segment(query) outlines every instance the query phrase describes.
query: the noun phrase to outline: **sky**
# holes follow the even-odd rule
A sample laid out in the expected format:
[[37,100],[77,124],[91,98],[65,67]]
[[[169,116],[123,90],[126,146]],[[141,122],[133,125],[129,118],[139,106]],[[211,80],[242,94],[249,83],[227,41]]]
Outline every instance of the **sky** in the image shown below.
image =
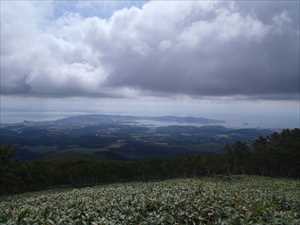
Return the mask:
[[242,121],[256,121],[256,125],[287,127],[300,127],[300,121],[300,24],[300,1],[283,1],[96,1],[23,1],[1,0],[1,32],[0,61],[1,77],[1,119],[6,120],[4,114],[11,112],[91,112],[154,115],[187,115],[236,119]]

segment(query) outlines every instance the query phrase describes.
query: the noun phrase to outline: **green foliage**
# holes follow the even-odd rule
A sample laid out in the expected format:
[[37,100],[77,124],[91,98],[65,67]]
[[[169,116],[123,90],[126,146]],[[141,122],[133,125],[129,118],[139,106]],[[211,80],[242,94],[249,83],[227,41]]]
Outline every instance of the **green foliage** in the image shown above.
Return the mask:
[[12,147],[3,145],[0,145],[0,165],[7,164],[10,162],[13,157],[15,152],[14,151]]
[[280,133],[275,133],[269,137],[261,137],[252,144],[237,142],[231,145],[225,145],[225,154],[205,154],[194,156],[185,156],[169,159],[162,159],[135,161],[104,161],[89,159],[74,159],[20,162],[12,160],[13,151],[7,147],[0,147],[0,194],[11,194],[43,189],[55,186],[65,185],[75,187],[89,186],[106,183],[111,183],[123,181],[144,181],[159,180],[171,178],[194,177],[217,175],[246,174],[279,177],[287,177],[300,178],[300,129],[285,130]]
[[52,225],[64,225],[85,224],[94,225],[98,224],[105,225],[125,225],[132,224],[149,225],[156,224],[185,225],[199,224],[240,225],[261,224],[296,225],[300,224],[300,182],[295,180],[275,179],[259,177],[234,176],[229,180],[214,178],[169,180],[162,182],[115,184],[63,191],[47,192],[27,194],[8,198],[0,202],[0,224],[13,225]]

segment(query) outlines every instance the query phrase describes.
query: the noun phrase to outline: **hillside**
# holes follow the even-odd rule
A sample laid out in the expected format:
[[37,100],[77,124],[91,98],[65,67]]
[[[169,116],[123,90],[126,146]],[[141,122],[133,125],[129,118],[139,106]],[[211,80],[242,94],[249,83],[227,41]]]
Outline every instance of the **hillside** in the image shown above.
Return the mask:
[[114,184],[78,189],[58,190],[30,193],[4,198],[0,203],[0,224],[13,225],[48,225],[52,224],[61,225],[87,224],[91,225],[102,224],[126,225],[179,224],[231,224],[286,224],[293,225],[300,224],[300,181],[294,180],[247,176],[225,177],[194,179],[178,179],[159,182]]

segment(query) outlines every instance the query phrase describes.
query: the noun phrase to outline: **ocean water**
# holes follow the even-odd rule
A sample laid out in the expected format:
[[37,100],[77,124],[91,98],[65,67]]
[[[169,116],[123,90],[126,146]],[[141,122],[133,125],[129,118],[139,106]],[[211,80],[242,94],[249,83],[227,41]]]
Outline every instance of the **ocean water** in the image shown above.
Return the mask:
[[[226,123],[216,124],[212,125],[223,125],[227,127],[240,128],[269,128],[273,129],[292,128],[300,128],[299,118],[286,115],[277,114],[269,115],[255,115],[233,114],[211,114],[207,115],[191,115],[193,116],[204,117],[212,119],[224,120]],[[72,116],[80,115],[93,114],[114,114],[129,115],[124,113],[114,113],[92,112],[61,112],[53,111],[31,112],[14,112],[10,111],[5,112],[1,111],[0,114],[0,123],[14,123],[26,121],[46,121],[60,119]],[[179,125],[192,125],[194,124],[171,123],[153,121],[143,121],[139,124],[158,126]]]
[[78,115],[82,115],[87,114],[89,113],[75,112],[48,112],[44,111],[42,112],[1,112],[0,115],[0,123],[16,123],[26,121],[47,121],[65,118],[68,117]]

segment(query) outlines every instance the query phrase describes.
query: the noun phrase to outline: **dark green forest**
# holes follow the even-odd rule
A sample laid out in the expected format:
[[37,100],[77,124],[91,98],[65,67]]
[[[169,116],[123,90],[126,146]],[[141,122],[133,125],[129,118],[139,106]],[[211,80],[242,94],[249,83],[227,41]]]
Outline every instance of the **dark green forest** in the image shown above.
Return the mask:
[[166,159],[138,160],[126,161],[117,160],[113,161],[105,160],[77,159],[41,160],[25,161],[18,161],[14,159],[14,149],[9,146],[0,145],[0,195],[12,194],[45,189],[56,187],[78,187],[116,182],[161,180],[170,178],[189,177],[212,176],[223,175],[227,177],[234,174],[243,174],[279,177],[300,178],[300,129],[287,129],[279,133],[275,133],[266,137],[260,137],[250,144],[239,141],[229,145],[225,145],[224,154],[208,153],[192,156],[183,156]]

